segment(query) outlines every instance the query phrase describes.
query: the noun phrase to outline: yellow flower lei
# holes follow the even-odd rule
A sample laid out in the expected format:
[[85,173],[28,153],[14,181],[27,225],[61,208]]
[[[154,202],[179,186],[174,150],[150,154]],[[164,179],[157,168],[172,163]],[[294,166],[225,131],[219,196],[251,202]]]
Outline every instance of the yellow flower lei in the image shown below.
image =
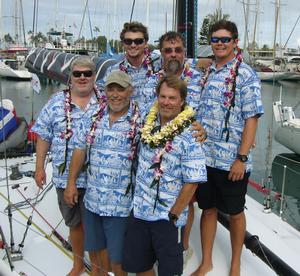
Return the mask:
[[180,113],[172,120],[153,135],[151,132],[155,126],[155,120],[157,116],[158,112],[158,105],[157,100],[150,110],[149,114],[147,115],[145,124],[141,130],[141,142],[148,144],[152,147],[156,147],[165,145],[168,140],[173,140],[174,136],[178,134],[182,128],[184,128],[192,122],[195,112],[190,106],[185,106],[184,110]]

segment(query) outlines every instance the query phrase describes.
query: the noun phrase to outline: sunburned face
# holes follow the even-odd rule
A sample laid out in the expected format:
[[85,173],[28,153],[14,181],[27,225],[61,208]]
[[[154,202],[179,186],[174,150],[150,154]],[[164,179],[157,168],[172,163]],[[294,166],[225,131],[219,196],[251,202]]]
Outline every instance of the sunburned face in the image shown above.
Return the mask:
[[170,121],[176,117],[182,110],[182,108],[184,104],[184,100],[181,98],[180,91],[177,89],[172,88],[168,87],[166,83],[163,83],[161,86],[159,95],[158,96],[158,107],[161,120],[161,123],[164,124]]
[[95,73],[90,71],[92,70],[88,67],[84,66],[79,66],[75,65],[73,68],[70,81],[71,81],[72,92],[77,94],[79,96],[85,96],[93,91],[93,89],[95,81]]
[[211,45],[215,56],[216,62],[219,65],[223,65],[232,60],[234,56],[234,49],[237,47],[238,39],[233,39],[232,37],[232,33],[224,29],[221,29],[217,31],[212,33],[211,40]]
[[115,83],[112,83],[105,88],[105,92],[107,97],[107,100],[110,111],[117,114],[118,113],[124,113],[128,110],[130,101],[130,97],[132,92],[132,87],[130,86],[126,88],[121,87],[121,86]]
[[173,73],[175,73],[176,75],[176,70],[175,70],[171,68],[175,68],[177,62],[179,68],[177,71],[181,71],[180,69],[183,69],[183,67],[185,56],[185,52],[183,44],[181,40],[179,39],[174,39],[176,40],[163,41],[161,51],[163,59],[163,66],[166,71],[168,71],[168,69],[172,69]]
[[123,46],[127,56],[128,57],[132,59],[139,59],[144,56],[144,51],[147,46],[147,42],[144,38],[144,36],[142,32],[130,32],[130,31],[125,33],[123,41]]

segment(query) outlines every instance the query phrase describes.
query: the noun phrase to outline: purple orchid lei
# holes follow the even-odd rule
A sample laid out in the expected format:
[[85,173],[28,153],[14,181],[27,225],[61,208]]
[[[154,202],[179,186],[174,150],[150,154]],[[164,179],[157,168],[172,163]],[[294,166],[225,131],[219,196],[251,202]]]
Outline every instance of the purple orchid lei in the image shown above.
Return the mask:
[[[73,120],[71,116],[72,112],[72,103],[71,105],[72,100],[71,96],[71,92],[70,88],[63,91],[64,93],[64,108],[65,116],[66,126],[65,130],[61,133],[60,137],[66,141],[65,146],[65,154],[63,163],[61,163],[58,167],[58,171],[61,176],[65,171],[67,162],[68,150],[68,145],[69,141],[73,135],[72,124],[72,120]],[[94,92],[98,102],[100,103],[101,99],[100,94],[95,85],[94,87]]]
[[[237,52],[235,57],[235,61],[230,69],[230,76],[225,78],[225,83],[226,89],[224,93],[225,100],[224,101],[224,105],[227,109],[227,111],[225,117],[225,126],[222,133],[226,133],[226,142],[228,142],[229,138],[229,130],[228,125],[230,116],[230,112],[231,108],[234,108],[235,104],[236,81],[236,79],[238,74],[238,70],[243,59],[242,58],[241,49],[238,47],[236,48]],[[210,73],[211,73],[211,68],[207,68],[209,69],[206,69],[204,74],[200,81],[200,85],[203,89],[205,86]]]
[[[147,71],[146,76],[149,77],[153,74],[154,70],[153,69],[153,63],[150,52],[148,48],[147,47],[144,51],[144,57],[145,55],[143,62],[142,61],[142,65]],[[126,65],[125,66],[126,58],[124,58],[124,59],[119,65],[119,70],[124,71],[122,72],[128,73],[128,69]]]
[[133,116],[132,116],[130,121],[129,122],[130,126],[130,130],[127,135],[128,140],[129,139],[131,146],[131,150],[129,155],[128,158],[131,162],[130,181],[126,189],[125,195],[127,195],[131,189],[131,195],[133,196],[134,189],[133,184],[133,180],[134,168],[133,163],[136,156],[137,147],[139,140],[138,136],[138,132],[141,126],[140,123],[140,113],[138,105],[135,101],[133,104]]

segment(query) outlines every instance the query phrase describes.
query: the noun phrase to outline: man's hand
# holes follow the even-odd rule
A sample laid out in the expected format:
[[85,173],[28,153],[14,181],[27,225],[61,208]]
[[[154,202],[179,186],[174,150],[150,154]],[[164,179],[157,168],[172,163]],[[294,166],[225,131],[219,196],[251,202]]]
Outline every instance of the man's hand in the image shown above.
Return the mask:
[[192,129],[197,132],[193,134],[193,137],[197,139],[195,140],[201,143],[202,143],[206,140],[207,136],[207,134],[205,130],[202,126],[198,121],[196,121],[192,123],[193,128]]
[[67,186],[64,192],[64,199],[67,204],[73,206],[78,203],[78,191],[76,186],[74,185],[67,185]]
[[237,159],[236,159],[232,165],[230,171],[229,176],[228,174],[228,179],[232,181],[238,181],[243,179],[244,177],[245,170],[246,166],[246,164],[241,161]]
[[45,169],[36,169],[35,174],[35,181],[38,187],[42,189],[44,184],[46,183],[46,174]]

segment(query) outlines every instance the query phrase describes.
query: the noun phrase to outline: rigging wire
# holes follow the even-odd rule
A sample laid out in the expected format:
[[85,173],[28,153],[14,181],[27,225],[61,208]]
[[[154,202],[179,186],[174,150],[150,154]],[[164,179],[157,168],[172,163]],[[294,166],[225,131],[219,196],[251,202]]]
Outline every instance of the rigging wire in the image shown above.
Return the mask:
[[[8,173],[7,160],[7,156],[6,145],[4,148],[4,156],[5,168],[6,184],[8,200],[9,204],[8,209],[8,215],[10,234],[10,245],[11,251],[14,251],[14,245],[15,245],[14,241],[14,237],[12,228],[12,214],[10,200],[10,193],[8,183]],[[0,80],[0,92],[1,110],[1,115],[2,117],[1,122],[2,130],[4,130],[4,113],[3,102],[2,85],[1,78]],[[3,141],[5,140],[4,131],[2,133],[3,137]]]
[[132,18],[134,10],[135,4],[135,0],[133,0],[131,12],[130,18],[130,22],[132,22]]

